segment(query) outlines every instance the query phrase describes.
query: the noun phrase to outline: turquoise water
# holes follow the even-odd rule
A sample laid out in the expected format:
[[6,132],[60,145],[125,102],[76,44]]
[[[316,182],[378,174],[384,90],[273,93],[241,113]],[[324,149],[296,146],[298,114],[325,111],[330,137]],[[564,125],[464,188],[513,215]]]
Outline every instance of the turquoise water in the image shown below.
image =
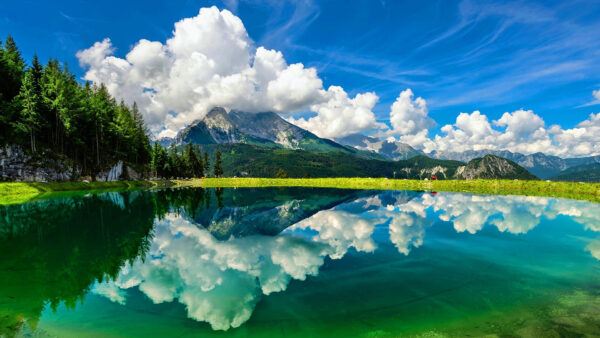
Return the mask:
[[600,336],[600,204],[563,199],[516,196],[491,196],[450,193],[291,188],[264,188],[260,189],[194,189],[118,192],[50,199],[25,204],[0,207],[0,336],[79,337],[134,336],[178,337],[182,336],[287,337],[333,336],[348,337],[429,336]]

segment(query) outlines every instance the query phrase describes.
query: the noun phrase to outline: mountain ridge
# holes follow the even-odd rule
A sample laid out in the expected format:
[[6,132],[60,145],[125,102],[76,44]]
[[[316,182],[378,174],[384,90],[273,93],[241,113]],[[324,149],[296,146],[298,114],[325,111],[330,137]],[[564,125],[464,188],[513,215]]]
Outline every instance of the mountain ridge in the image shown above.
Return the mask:
[[464,166],[459,167],[456,172],[455,178],[462,179],[514,179],[537,180],[538,178],[521,166],[514,162],[505,158],[490,154],[488,154],[481,158],[477,158],[470,161]]
[[537,177],[544,179],[548,179],[573,166],[578,165],[592,163],[600,163],[600,156],[596,156],[577,158],[562,158],[557,156],[544,154],[540,152],[527,155],[521,153],[504,150],[499,150],[486,149],[477,151],[471,150],[460,152],[440,152],[434,151],[426,155],[437,159],[456,160],[464,162],[468,162],[476,158],[480,158],[489,154],[505,158],[514,162],[525,168]]
[[381,140],[377,138],[364,135],[359,133],[354,133],[334,140],[340,144],[350,146],[360,150],[369,151],[380,154],[391,160],[404,160],[423,154],[422,152],[415,149],[408,144],[396,141]]
[[333,141],[321,138],[308,131],[288,122],[275,113],[269,112],[252,113],[233,110],[228,113],[224,108],[216,107],[209,111],[205,117],[195,121],[180,131],[175,139],[175,145],[181,145],[191,143],[202,145],[213,144],[239,143],[256,145],[269,148],[299,149],[318,152],[351,152],[347,148]]

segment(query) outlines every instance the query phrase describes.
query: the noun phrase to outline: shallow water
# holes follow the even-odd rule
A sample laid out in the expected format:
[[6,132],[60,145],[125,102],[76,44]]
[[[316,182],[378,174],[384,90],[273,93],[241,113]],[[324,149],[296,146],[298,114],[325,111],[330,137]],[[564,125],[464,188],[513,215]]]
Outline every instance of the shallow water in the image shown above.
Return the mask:
[[0,336],[104,337],[109,336],[269,336],[353,336],[376,337],[399,336],[479,336],[487,334],[502,336],[600,336],[600,204],[562,199],[515,196],[488,196],[452,193],[291,188],[265,188],[261,189],[188,189],[94,194],[0,207]]

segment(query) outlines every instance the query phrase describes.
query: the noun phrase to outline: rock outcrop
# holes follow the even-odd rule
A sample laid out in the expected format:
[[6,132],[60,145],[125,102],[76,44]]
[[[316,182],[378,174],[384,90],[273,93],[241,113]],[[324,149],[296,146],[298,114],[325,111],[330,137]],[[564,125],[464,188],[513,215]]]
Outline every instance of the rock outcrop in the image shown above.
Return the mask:
[[482,158],[472,159],[467,165],[458,167],[454,176],[454,178],[461,179],[512,179],[535,180],[538,178],[516,163],[507,159],[492,155],[487,155]]
[[74,169],[72,164],[65,160],[61,161],[41,154],[38,158],[33,158],[25,153],[21,147],[12,145],[8,146],[0,147],[0,180],[5,181],[30,182],[39,182],[66,181],[79,177],[81,173],[79,169]]
[[174,143],[178,145],[189,143],[204,145],[209,144],[249,144],[272,148],[300,149],[321,152],[335,151],[350,152],[345,147],[330,140],[321,138],[306,130],[296,126],[288,122],[275,113],[271,112],[254,113],[235,111],[228,112],[223,108],[217,107],[210,110],[205,117],[194,122],[179,132]]

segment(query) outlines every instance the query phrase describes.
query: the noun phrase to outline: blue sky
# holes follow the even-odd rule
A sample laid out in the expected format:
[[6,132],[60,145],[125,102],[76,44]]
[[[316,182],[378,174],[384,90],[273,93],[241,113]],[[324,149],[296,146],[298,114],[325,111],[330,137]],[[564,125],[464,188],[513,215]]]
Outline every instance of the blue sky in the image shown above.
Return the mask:
[[256,45],[281,51],[289,65],[300,61],[306,67],[315,67],[325,86],[340,85],[351,95],[368,91],[375,91],[380,98],[373,110],[378,120],[384,121],[389,118],[390,106],[401,91],[411,88],[415,95],[426,99],[430,117],[436,121],[437,128],[454,122],[458,113],[479,110],[493,120],[500,118],[503,113],[521,109],[532,110],[544,119],[546,125],[559,124],[564,128],[571,128],[600,108],[591,94],[600,87],[600,1],[485,2],[481,1],[303,1],[229,1],[148,1],[138,2],[116,1],[4,1],[0,6],[0,36],[13,35],[27,59],[35,52],[43,59],[53,56],[67,62],[80,78],[86,73],[78,64],[75,53],[107,37],[111,39],[116,55],[123,58],[139,39],[165,41],[171,36],[175,22],[198,14],[199,8],[215,5],[221,9],[229,9],[242,20],[249,35]]

